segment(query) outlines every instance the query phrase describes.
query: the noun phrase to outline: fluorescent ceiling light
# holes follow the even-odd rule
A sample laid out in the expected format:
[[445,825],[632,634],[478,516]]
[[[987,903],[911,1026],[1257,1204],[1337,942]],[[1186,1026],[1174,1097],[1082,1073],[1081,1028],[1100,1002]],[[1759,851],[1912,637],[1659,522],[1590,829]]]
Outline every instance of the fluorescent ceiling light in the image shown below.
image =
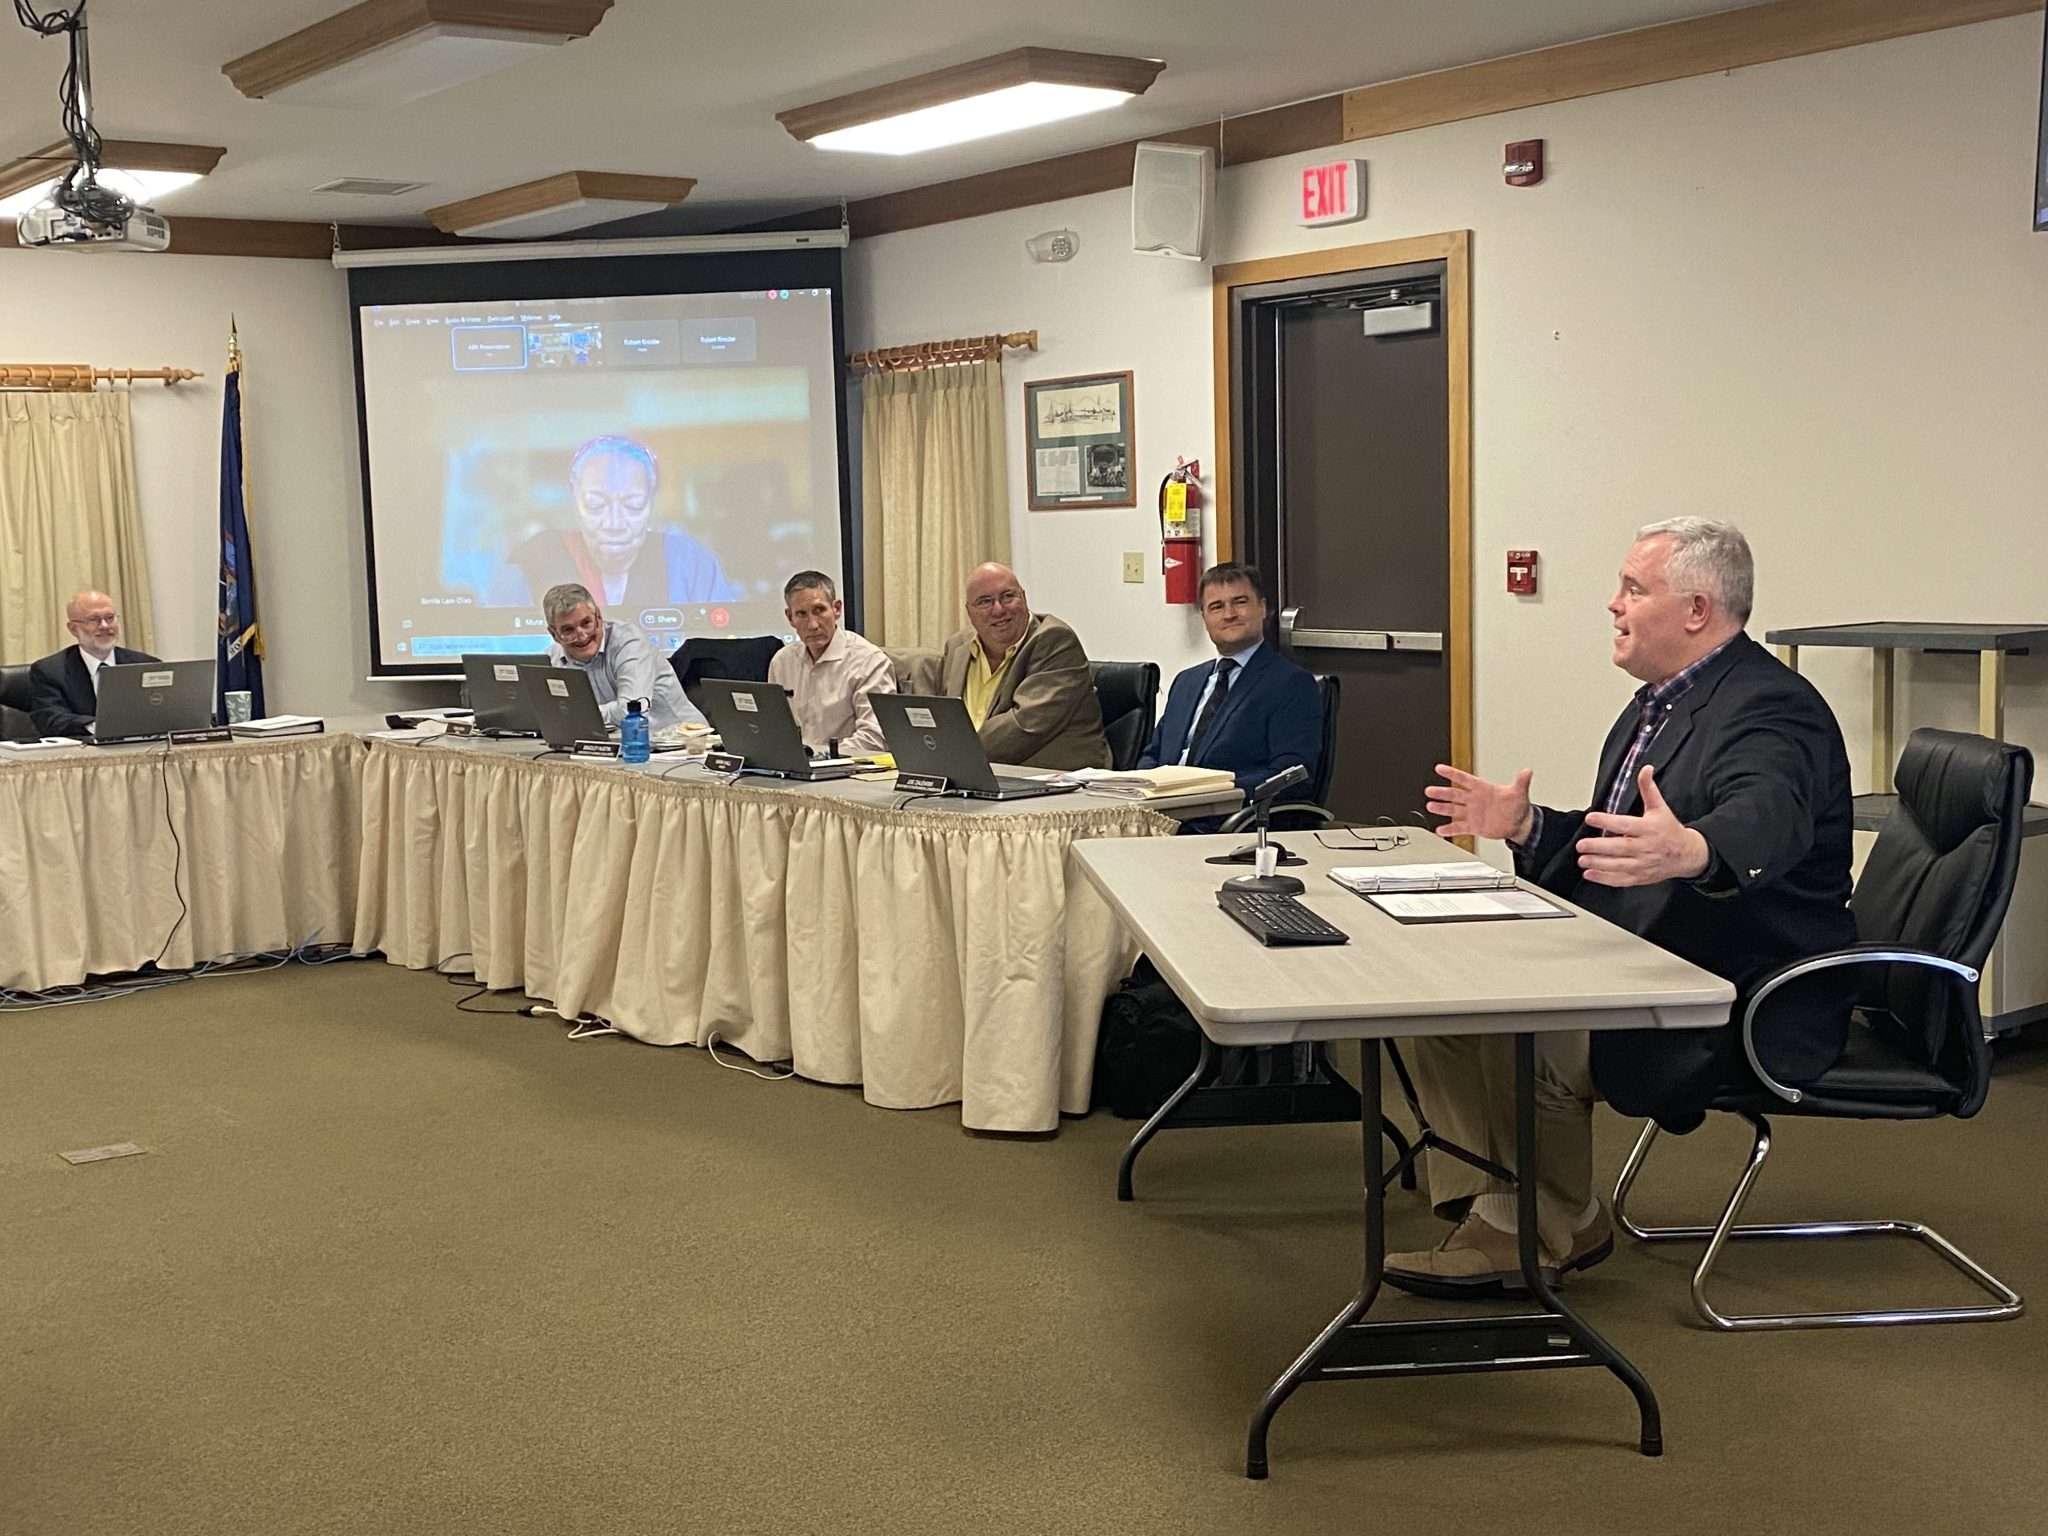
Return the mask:
[[1145,90],[1164,66],[1156,60],[1027,48],[777,114],[791,135],[822,149],[903,155],[976,140],[1114,107]]
[[1104,88],[1032,82],[819,135],[809,142],[819,149],[898,155],[972,141],[1110,108],[1130,99],[1132,93]]
[[[203,178],[225,154],[223,147],[108,139],[102,143],[98,182],[141,203],[153,204]],[[0,166],[0,217],[12,218],[40,203],[76,162],[71,144],[62,141]]]
[[[102,168],[95,179],[99,185],[127,196],[137,203],[153,205],[175,192],[202,179],[197,173],[136,171]],[[62,177],[54,177],[0,200],[0,218],[15,217],[40,203],[56,188]]]
[[221,70],[244,96],[300,104],[359,107],[400,104],[489,75],[536,57],[544,50],[591,35],[614,0],[366,0],[351,8],[226,63]]
[[539,238],[657,211],[681,203],[695,186],[694,179],[585,171],[572,171],[428,209],[428,218],[444,233],[474,237]]

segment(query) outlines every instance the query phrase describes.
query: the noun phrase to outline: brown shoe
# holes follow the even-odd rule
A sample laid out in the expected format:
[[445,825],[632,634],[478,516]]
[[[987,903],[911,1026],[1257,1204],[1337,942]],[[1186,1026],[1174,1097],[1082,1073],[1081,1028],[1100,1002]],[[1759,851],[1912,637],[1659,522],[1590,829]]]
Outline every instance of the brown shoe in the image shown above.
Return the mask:
[[[1522,1276],[1517,1239],[1475,1215],[1468,1215],[1434,1250],[1389,1254],[1384,1261],[1385,1283],[1411,1294],[1452,1299],[1525,1294],[1528,1288]],[[1555,1284],[1559,1273],[1553,1256],[1538,1250],[1544,1279]]]

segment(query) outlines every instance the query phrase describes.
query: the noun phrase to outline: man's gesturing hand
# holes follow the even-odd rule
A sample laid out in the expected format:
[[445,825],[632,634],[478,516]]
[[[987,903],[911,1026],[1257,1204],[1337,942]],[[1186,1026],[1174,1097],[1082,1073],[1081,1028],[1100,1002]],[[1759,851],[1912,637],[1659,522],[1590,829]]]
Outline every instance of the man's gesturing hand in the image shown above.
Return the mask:
[[1447,820],[1439,830],[1445,837],[1474,836],[1521,842],[1527,839],[1533,819],[1528,792],[1533,770],[1521,770],[1509,785],[1495,784],[1445,764],[1437,764],[1435,770],[1445,782],[1425,787],[1428,813]]
[[1706,873],[1712,857],[1704,836],[1680,823],[1655,785],[1653,767],[1645,765],[1638,775],[1643,814],[1630,816],[1591,811],[1585,815],[1584,825],[1607,835],[1587,838],[1576,843],[1580,867],[1590,882],[1619,887],[1649,885],[1672,879],[1696,879]]

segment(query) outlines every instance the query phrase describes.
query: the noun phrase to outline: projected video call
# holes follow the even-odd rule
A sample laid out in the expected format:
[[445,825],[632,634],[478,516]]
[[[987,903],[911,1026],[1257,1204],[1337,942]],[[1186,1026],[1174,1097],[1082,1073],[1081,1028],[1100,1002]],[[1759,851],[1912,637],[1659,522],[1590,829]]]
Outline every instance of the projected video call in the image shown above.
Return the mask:
[[693,635],[782,633],[781,581],[800,568],[841,572],[837,405],[830,289],[811,288],[722,293],[363,306],[359,311],[379,648],[385,666],[455,665],[465,651],[539,651],[549,643],[539,599],[556,582],[579,581],[595,595],[608,618],[632,621],[669,650]]

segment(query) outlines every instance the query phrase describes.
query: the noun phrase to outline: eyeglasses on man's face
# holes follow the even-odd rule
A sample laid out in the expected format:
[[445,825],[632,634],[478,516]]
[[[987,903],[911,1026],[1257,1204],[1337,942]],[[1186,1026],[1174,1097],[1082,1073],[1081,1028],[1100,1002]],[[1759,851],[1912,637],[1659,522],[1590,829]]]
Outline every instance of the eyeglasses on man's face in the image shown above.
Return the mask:
[[117,615],[111,612],[100,614],[91,614],[69,621],[79,627],[113,629],[117,623]]
[[1015,605],[1023,599],[1022,592],[1011,587],[992,594],[984,594],[971,600],[969,606],[976,611],[986,613],[998,607],[1008,608]]

